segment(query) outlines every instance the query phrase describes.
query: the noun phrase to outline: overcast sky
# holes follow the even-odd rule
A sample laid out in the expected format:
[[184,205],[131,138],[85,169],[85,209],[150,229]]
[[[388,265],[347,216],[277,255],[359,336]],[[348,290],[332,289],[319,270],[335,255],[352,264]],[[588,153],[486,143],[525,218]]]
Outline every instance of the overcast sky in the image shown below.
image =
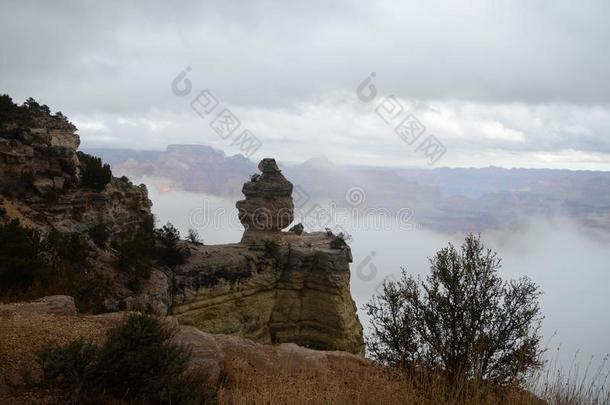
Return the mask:
[[[424,166],[429,162],[419,145],[431,134],[447,149],[435,166],[470,166],[543,167],[610,170],[610,2],[606,1],[374,1],[222,1],[183,2],[182,7],[168,2],[57,2],[3,1],[0,6],[0,90],[20,102],[31,96],[66,114],[78,126],[84,147],[124,147],[159,150],[172,143],[210,144],[230,154],[239,153],[238,133],[247,128],[262,144],[251,159],[272,156],[284,161],[299,161],[322,155],[341,163],[406,166]],[[409,146],[393,130],[410,113],[425,127],[425,133]],[[223,140],[209,124],[226,107],[242,122],[235,132]],[[213,112],[201,118],[189,104],[206,88],[220,102]],[[403,110],[387,123],[374,112],[392,94]],[[190,93],[181,96],[171,89],[173,80],[189,66]],[[358,97],[357,87],[374,71],[375,98]],[[177,89],[185,89],[186,83],[179,79]]]

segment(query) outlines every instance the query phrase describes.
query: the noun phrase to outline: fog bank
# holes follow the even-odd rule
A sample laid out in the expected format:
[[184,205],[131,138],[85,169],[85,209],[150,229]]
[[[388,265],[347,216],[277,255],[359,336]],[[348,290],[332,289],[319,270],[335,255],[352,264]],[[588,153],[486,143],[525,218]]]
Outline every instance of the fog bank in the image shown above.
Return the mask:
[[[544,316],[542,331],[550,350],[562,345],[558,356],[563,364],[568,365],[576,351],[580,351],[579,357],[585,364],[591,354],[599,358],[610,351],[610,301],[607,297],[610,283],[608,235],[595,233],[566,219],[559,218],[554,220],[531,219],[528,223],[518,228],[486,232],[481,235],[487,246],[495,250],[502,259],[502,275],[506,278],[529,277],[540,286],[543,293],[541,305]],[[401,266],[412,274],[425,276],[429,270],[428,258],[448,243],[461,244],[464,235],[445,234],[416,227],[405,231],[398,224],[380,229],[373,227],[351,226],[347,223],[340,224],[352,235],[351,247],[354,259],[352,266],[352,293],[358,307],[360,317],[366,332],[369,320],[361,309],[386,277],[399,278]],[[243,229],[237,218],[234,201],[195,193],[181,192],[160,193],[152,189],[150,193],[158,225],[170,221],[185,235],[189,228],[196,229],[206,244],[239,242]]]

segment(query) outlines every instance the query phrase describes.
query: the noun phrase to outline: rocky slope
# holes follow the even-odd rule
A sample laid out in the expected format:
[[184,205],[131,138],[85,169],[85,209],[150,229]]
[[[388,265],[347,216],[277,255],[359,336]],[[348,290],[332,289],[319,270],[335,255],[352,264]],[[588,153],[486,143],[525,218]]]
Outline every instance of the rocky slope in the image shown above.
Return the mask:
[[[82,156],[78,151],[80,140],[75,127],[62,116],[52,116],[46,107],[33,102],[29,105],[16,106],[7,96],[1,96],[0,119],[0,224],[16,219],[24,226],[36,229],[44,235],[54,230],[67,234],[78,234],[86,241],[86,268],[79,268],[79,277],[86,281],[97,280],[97,284],[80,287],[90,287],[106,297],[105,302],[98,305],[97,311],[124,308],[149,308],[158,314],[167,314],[170,304],[167,276],[157,267],[150,268],[151,276],[142,282],[138,289],[129,288],[127,277],[115,268],[116,255],[109,247],[112,242],[126,235],[135,235],[142,229],[152,226],[151,202],[145,185],[134,186],[127,178],[108,177],[109,182],[98,190],[84,183],[83,176]],[[103,229],[108,238],[106,248],[100,248],[87,234],[94,229]],[[27,292],[28,296],[39,294]]]
[[10,122],[0,122],[0,192],[2,196],[1,205],[10,217],[19,218],[23,223],[47,230],[53,227],[66,232],[82,232],[98,224],[105,224],[112,236],[127,231],[136,231],[150,216],[151,203],[144,185],[134,186],[125,178],[114,178],[100,193],[83,186],[80,178],[81,166],[77,152],[80,142],[74,126],[68,122],[49,116],[36,116],[26,125]]
[[[40,377],[40,369],[36,362],[35,354],[46,342],[53,341],[61,345],[69,343],[81,336],[95,342],[100,342],[109,328],[123,321],[128,313],[118,313],[95,315],[78,315],[72,298],[63,296],[51,296],[32,302],[0,305],[0,320],[3,326],[0,330],[0,399],[2,404],[49,403],[58,403],[63,393],[52,387],[28,386],[24,379],[25,369],[32,380]],[[383,374],[373,363],[358,356],[340,352],[321,352],[300,347],[294,344],[283,344],[275,346],[266,346],[234,336],[205,333],[191,326],[178,326],[175,341],[191,348],[190,368],[205,376],[210,385],[215,385],[223,380],[227,387],[238,384],[246,376],[251,384],[257,378],[261,382],[270,377],[305,376],[312,378],[327,378],[347,380],[355,373],[364,376],[368,373]],[[356,392],[359,385],[356,381],[349,381]],[[168,318],[167,322],[176,324],[176,319]],[[230,398],[230,391],[224,394]]]
[[349,246],[333,235],[322,232],[306,233],[280,232],[292,222],[292,184],[283,177],[273,159],[264,159],[259,166],[262,175],[246,183],[243,189],[246,199],[238,202],[239,216],[246,229],[241,243],[237,244],[193,247],[189,261],[176,269],[173,313],[181,323],[193,325],[206,332],[238,335],[263,343],[276,343],[293,342],[303,346],[326,350],[340,350],[364,355],[362,329],[350,291],[350,270],[351,254]]
[[[176,342],[191,348],[189,368],[204,378],[210,386],[218,386],[218,404],[288,404],[296,403],[319,404],[435,404],[447,402],[442,386],[427,381],[411,380],[406,375],[395,373],[357,355],[335,351],[320,351],[304,348],[291,343],[275,345],[264,345],[235,336],[207,333],[190,326],[177,325]],[[78,314],[70,297],[52,296],[33,302],[0,305],[0,404],[64,404],[67,393],[61,387],[34,384],[41,376],[41,369],[36,360],[36,352],[50,340],[64,346],[80,337],[96,343],[103,341],[106,331],[124,321],[128,313],[89,315]],[[489,398],[471,403],[496,404],[545,404],[526,391],[505,393],[501,398],[494,394]],[[177,324],[175,319],[167,318],[167,322]]]

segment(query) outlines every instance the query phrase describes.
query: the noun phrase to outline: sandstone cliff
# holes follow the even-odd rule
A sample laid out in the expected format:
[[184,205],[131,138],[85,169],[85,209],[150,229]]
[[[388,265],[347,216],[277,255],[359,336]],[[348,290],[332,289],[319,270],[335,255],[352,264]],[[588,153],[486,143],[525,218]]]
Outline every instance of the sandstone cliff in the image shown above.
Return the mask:
[[11,217],[18,218],[24,223],[47,230],[53,228],[69,232],[82,232],[98,224],[106,224],[110,235],[117,235],[128,230],[132,232],[142,225],[150,215],[150,203],[145,185],[134,186],[125,178],[113,178],[103,190],[95,191],[83,186],[80,176],[81,166],[77,152],[80,142],[76,129],[71,123],[46,115],[36,115],[25,125],[14,122],[0,122],[0,193],[2,197],[0,204]]
[[292,184],[283,177],[273,159],[264,159],[259,166],[262,174],[245,183],[243,191],[247,199],[238,202],[239,216],[246,229],[242,242],[238,244],[191,247],[192,253],[187,263],[176,269],[175,292],[173,303],[173,313],[181,323],[190,324],[206,332],[240,335],[262,343],[277,343],[292,342],[308,347],[327,350],[338,350],[364,354],[362,330],[350,292],[350,270],[351,254],[348,244],[337,244],[335,235],[324,233],[306,233],[280,232],[292,222]]

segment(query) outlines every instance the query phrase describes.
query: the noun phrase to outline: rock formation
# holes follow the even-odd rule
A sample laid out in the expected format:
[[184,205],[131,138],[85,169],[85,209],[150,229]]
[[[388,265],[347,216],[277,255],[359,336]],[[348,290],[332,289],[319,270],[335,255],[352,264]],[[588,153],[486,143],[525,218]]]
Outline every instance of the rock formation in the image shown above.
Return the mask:
[[291,342],[308,347],[326,350],[339,350],[362,354],[364,350],[362,329],[350,291],[350,271],[351,253],[348,245],[335,246],[332,242],[335,238],[325,232],[308,233],[280,232],[292,222],[292,184],[284,178],[273,159],[264,159],[259,165],[262,175],[254,177],[242,187],[247,199],[237,202],[241,220],[246,229],[241,243],[210,246],[191,246],[191,256],[186,264],[176,269],[173,313],[181,323],[193,325],[205,332],[239,335],[263,343],[280,343]]
[[274,159],[266,158],[259,163],[258,167],[262,174],[256,174],[252,176],[250,181],[244,184],[242,191],[246,198],[236,203],[239,214],[239,218],[245,229],[242,242],[251,243],[260,242],[264,238],[272,236],[288,226],[294,220],[292,195],[293,185],[281,173]]
[[82,232],[102,222],[108,229],[111,236],[127,231],[133,232],[149,218],[151,203],[144,185],[134,186],[125,178],[113,178],[103,191],[98,192],[81,186],[80,178],[80,163],[77,152],[80,140],[73,125],[68,122],[42,115],[36,117],[26,125],[19,125],[15,123],[0,123],[0,194],[3,198],[0,204],[11,217],[20,219],[22,223],[46,230],[53,228],[68,232]]

